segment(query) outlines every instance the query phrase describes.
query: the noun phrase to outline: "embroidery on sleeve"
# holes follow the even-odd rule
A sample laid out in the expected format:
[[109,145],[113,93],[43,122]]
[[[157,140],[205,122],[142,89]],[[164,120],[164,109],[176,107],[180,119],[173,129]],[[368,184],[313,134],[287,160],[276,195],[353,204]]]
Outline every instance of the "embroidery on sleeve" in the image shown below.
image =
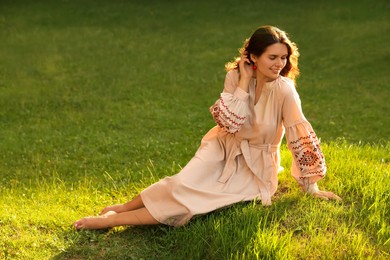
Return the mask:
[[[238,120],[240,121],[245,120],[246,117],[244,116],[245,117],[240,117],[240,116],[231,111],[230,110],[227,105],[226,106],[222,98],[222,97],[219,98],[221,106],[226,110],[227,114],[228,113],[234,117]],[[225,113],[223,114],[228,118],[229,118]]]
[[217,103],[210,108],[210,111],[215,121],[221,128],[225,128],[228,132],[233,133],[237,132],[241,127],[244,123],[246,118],[245,116],[242,117],[231,111],[228,107],[224,102],[222,98],[221,96]]
[[307,166],[314,166],[317,161],[319,160],[318,156],[315,152],[314,153],[315,149],[314,147],[313,151],[308,150],[303,152],[303,153],[299,159],[298,161],[300,165]]
[[310,132],[308,136],[300,137],[297,140],[289,142],[289,144],[295,158],[294,158],[301,173],[300,179],[306,178],[312,176],[319,176],[323,177],[325,175],[326,169],[325,159],[321,150],[319,142],[317,137],[314,132]]

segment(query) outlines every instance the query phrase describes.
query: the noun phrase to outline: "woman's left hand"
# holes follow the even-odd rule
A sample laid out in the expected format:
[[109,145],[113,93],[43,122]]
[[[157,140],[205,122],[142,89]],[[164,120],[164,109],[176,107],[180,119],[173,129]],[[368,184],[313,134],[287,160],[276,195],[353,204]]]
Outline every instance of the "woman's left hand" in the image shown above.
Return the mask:
[[340,197],[332,192],[319,190],[317,183],[313,183],[315,184],[310,184],[308,188],[307,189],[307,193],[317,198],[320,198],[326,200],[331,200],[342,201],[341,197]]
[[319,191],[312,193],[310,193],[312,196],[326,200],[330,200],[342,201],[341,197],[340,197],[332,192],[327,191],[323,191],[319,190]]

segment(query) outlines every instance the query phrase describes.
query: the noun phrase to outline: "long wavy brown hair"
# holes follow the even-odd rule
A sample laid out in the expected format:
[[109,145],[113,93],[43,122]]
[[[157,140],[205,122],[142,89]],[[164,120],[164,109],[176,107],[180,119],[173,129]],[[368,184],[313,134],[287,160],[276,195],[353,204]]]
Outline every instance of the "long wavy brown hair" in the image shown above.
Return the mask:
[[278,43],[282,43],[286,45],[288,51],[287,62],[285,66],[280,73],[281,75],[289,78],[295,82],[295,80],[299,75],[298,60],[299,54],[298,49],[295,43],[288,38],[286,33],[280,29],[276,27],[267,25],[268,26],[261,26],[254,32],[250,38],[245,40],[243,46],[239,50],[240,56],[233,61],[225,64],[225,69],[228,71],[234,69],[238,69],[238,65],[240,61],[240,57],[245,51],[258,57],[265,51],[267,47],[273,44]]

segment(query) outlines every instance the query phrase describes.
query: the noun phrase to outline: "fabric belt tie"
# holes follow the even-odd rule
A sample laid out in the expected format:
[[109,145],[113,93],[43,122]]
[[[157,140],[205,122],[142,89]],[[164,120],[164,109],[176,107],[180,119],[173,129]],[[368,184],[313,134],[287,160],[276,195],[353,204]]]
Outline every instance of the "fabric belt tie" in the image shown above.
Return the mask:
[[226,156],[226,163],[222,173],[217,182],[226,183],[232,176],[236,170],[237,166],[237,162],[236,157],[242,154],[247,165],[254,175],[256,175],[260,181],[260,189],[262,197],[261,199],[263,205],[271,205],[271,197],[267,188],[261,179],[259,175],[259,171],[253,166],[251,157],[250,148],[253,148],[268,152],[269,153],[277,152],[279,147],[278,145],[267,144],[259,145],[255,145],[249,144],[249,141],[244,139],[240,140],[235,138],[231,135],[225,136],[226,144],[225,142]]

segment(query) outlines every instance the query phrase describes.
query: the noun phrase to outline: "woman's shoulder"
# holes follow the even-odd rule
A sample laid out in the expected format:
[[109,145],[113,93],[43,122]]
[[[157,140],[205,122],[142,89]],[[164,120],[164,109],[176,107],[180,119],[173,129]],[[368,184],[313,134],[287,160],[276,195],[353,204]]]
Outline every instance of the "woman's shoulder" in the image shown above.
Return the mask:
[[295,89],[295,85],[293,80],[287,77],[281,76],[279,76],[278,80],[279,84],[278,84],[281,88],[286,89]]
[[282,76],[278,76],[280,77],[276,80],[277,89],[280,94],[284,96],[287,95],[295,94],[297,92],[296,89],[294,82],[294,81],[287,77]]

